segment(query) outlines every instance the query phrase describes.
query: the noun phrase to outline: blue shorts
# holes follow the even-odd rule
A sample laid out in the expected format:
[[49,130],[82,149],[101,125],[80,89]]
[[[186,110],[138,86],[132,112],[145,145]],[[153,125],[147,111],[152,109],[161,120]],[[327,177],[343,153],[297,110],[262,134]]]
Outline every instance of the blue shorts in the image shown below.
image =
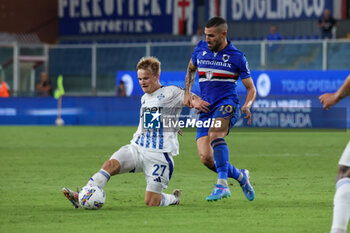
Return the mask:
[[[239,119],[241,114],[240,107],[240,105],[232,100],[233,99],[224,99],[219,102],[207,113],[201,112],[199,116],[199,121],[205,121],[208,119],[223,118],[228,119],[230,120],[230,124],[229,129],[230,130]],[[202,128],[197,128],[197,135],[196,139],[197,141],[200,137],[207,136],[209,131],[210,127],[200,127]]]

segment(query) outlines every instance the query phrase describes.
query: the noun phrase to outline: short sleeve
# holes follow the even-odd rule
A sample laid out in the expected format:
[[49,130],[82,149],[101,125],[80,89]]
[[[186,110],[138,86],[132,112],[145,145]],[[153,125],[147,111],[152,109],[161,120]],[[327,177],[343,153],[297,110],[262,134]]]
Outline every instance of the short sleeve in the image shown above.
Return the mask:
[[172,94],[172,101],[174,105],[174,107],[183,107],[184,96],[185,90],[182,88],[175,86],[171,86]]
[[242,54],[240,61],[239,68],[238,66],[239,74],[239,75],[241,79],[250,78],[251,76],[248,62],[244,54]]

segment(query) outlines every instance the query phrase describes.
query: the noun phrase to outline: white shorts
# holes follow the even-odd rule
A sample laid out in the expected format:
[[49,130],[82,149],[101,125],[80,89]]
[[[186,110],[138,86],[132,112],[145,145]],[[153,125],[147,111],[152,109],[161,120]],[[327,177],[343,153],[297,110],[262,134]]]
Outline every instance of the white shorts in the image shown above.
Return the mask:
[[120,164],[120,173],[133,172],[144,172],[145,178],[147,182],[147,186],[146,191],[149,191],[157,193],[162,193],[163,189],[166,189],[173,173],[174,163],[172,156],[168,153],[163,153],[147,151],[139,148],[136,145],[129,144],[122,147],[112,155],[110,159],[116,159]]
[[350,140],[346,147],[339,161],[339,165],[343,165],[349,167],[350,167]]

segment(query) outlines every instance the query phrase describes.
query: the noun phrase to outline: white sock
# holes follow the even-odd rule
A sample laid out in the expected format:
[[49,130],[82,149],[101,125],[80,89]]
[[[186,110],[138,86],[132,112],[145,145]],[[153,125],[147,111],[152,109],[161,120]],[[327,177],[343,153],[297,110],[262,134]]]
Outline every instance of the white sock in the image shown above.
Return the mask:
[[226,187],[228,187],[228,183],[226,179],[218,179],[217,184],[220,184]]
[[101,186],[99,187],[103,188],[109,180],[110,179],[110,175],[106,170],[102,169],[101,170],[92,176],[88,182],[87,186],[88,185],[93,186]]
[[162,200],[160,204],[160,206],[167,206],[171,205],[176,204],[178,200],[177,199],[173,194],[167,194],[163,193],[161,194],[162,196]]
[[332,228],[331,229],[331,233],[346,233],[347,229],[347,227],[350,217],[350,178],[342,178],[337,182],[336,187],[336,192],[334,198],[333,220]]

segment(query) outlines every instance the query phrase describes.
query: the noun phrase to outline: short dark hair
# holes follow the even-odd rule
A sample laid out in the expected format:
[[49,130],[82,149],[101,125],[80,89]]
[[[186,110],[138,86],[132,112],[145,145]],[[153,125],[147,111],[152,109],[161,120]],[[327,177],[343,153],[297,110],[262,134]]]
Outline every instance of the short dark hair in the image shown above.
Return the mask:
[[214,17],[210,19],[207,23],[205,27],[208,28],[215,27],[225,24],[227,24],[226,20],[221,17],[217,16],[218,17]]

